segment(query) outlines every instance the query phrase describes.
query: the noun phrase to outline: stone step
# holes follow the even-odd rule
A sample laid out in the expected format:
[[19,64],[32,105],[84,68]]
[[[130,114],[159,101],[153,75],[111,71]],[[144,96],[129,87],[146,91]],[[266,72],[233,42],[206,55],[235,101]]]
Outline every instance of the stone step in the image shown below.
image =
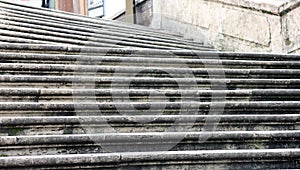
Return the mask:
[[274,78],[296,78],[300,77],[300,70],[290,69],[227,69],[205,68],[188,68],[164,67],[164,68],[156,66],[130,66],[122,64],[119,66],[106,66],[98,65],[100,66],[82,65],[75,65],[67,64],[69,65],[57,64],[39,64],[17,63],[0,63],[0,74],[11,75],[21,74],[28,75],[57,75],[66,76],[71,75],[94,76],[109,76],[125,76],[123,77],[134,75],[141,77],[142,76],[169,77],[201,77],[205,78],[214,77],[239,78]]
[[[43,20],[51,19],[55,23],[67,23],[73,25],[80,25],[86,27],[91,27],[108,28],[114,30],[130,30],[137,33],[145,33],[151,37],[150,33],[154,32],[152,36],[163,36],[167,37],[178,38],[175,40],[182,40],[182,36],[168,32],[137,25],[130,24],[126,23],[101,19],[101,20],[93,18],[89,18],[79,15],[58,11],[47,11],[43,9],[39,8],[35,8],[26,6],[11,4],[1,1],[0,5],[3,15],[18,14],[24,16],[22,17],[34,18],[34,20]],[[12,11],[14,13],[8,13]]]
[[[21,64],[48,64],[55,65],[59,64],[68,65],[87,65],[90,61],[92,63],[91,67],[95,67],[99,65],[104,66],[125,66],[123,65],[142,66],[136,62],[148,62],[149,64],[145,66],[152,66],[161,67],[162,71],[164,68],[177,67],[177,69],[179,65],[183,65],[183,68],[188,68],[192,69],[197,68],[202,68],[213,69],[217,65],[221,64],[221,68],[228,69],[265,69],[267,73],[267,69],[292,69],[294,70],[300,68],[300,62],[294,61],[258,61],[236,60],[221,60],[205,59],[201,60],[195,59],[181,59],[179,58],[175,60],[170,58],[166,59],[162,59],[148,58],[144,57],[136,58],[139,56],[129,57],[101,56],[92,58],[91,61],[85,60],[83,58],[91,58],[86,56],[70,55],[41,54],[6,54],[0,53],[2,58],[0,59],[1,63],[6,64],[16,63],[16,65]],[[79,60],[81,56],[82,60]]]
[[[37,43],[58,44],[64,44],[77,45],[81,45],[83,46],[89,42],[85,41],[73,39],[70,39],[58,37],[52,37],[54,36],[35,34],[34,32],[32,33],[26,32],[24,33],[19,31],[3,30],[5,29],[1,30],[1,35],[4,36],[12,38],[20,38],[25,39],[29,42],[28,43],[34,42],[33,43],[39,42]],[[105,43],[98,42],[94,42],[90,45],[92,46],[103,47],[111,47],[120,48],[124,46],[122,46],[117,44],[117,42],[110,42],[106,41]],[[16,39],[12,41],[21,43],[24,41],[19,41],[19,39]],[[128,43],[125,47],[132,45],[133,44]],[[166,47],[164,48],[162,47],[162,49],[169,49],[171,49]],[[147,48],[150,48],[152,47],[155,48],[155,46],[151,46]],[[1,29],[1,25],[0,27]]]
[[218,125],[214,127],[214,131],[267,131],[300,130],[300,118],[299,114],[277,114],[269,115],[265,114],[255,115],[249,115],[242,114],[238,115],[162,115],[156,116],[152,115],[136,116],[67,116],[53,117],[49,116],[39,117],[1,117],[0,122],[1,128],[0,133],[7,136],[44,135],[82,134],[86,134],[86,129],[88,129],[90,133],[104,133],[112,130],[120,133],[155,132],[163,132],[167,131],[172,132],[201,132],[206,126],[211,125],[210,120],[218,120]]
[[230,78],[226,79],[227,78],[174,78],[140,77],[106,77],[84,76],[43,76],[21,75],[0,75],[0,84],[1,88],[24,87],[49,88],[73,88],[96,88],[131,88],[150,89],[148,88],[160,89],[158,88],[165,89],[163,88],[172,89],[195,89],[204,90],[217,88],[218,89],[227,89],[232,90],[239,89],[270,88],[274,89],[278,88],[299,89],[300,87],[300,80],[295,78],[291,79],[267,79],[263,78],[259,79],[255,78],[251,79],[242,79],[238,78],[234,79]]
[[[30,28],[17,26],[12,26],[10,22],[5,21],[5,24],[0,24],[0,28],[3,29],[0,34],[3,36],[20,38],[27,39],[28,43],[40,41],[41,42],[48,43],[71,44],[76,45],[104,47],[109,47],[113,48],[122,47],[130,47],[134,46],[135,47],[145,48],[168,49],[180,49],[189,48],[194,50],[198,50],[209,51],[213,49],[211,47],[199,46],[188,45],[182,44],[169,43],[159,42],[161,41],[155,42],[151,41],[151,42],[144,40],[137,40],[129,37],[129,38],[124,37],[123,39],[114,39],[109,36],[100,37],[96,35],[85,36],[81,36],[72,34],[68,34],[59,32],[55,32],[48,30],[42,30],[39,28],[35,29],[31,27]],[[24,42],[17,39],[13,42]],[[0,19],[1,21],[1,16]]]
[[[14,5],[8,5],[1,2],[0,6],[2,10],[2,15],[10,16],[13,14],[17,15],[21,15],[26,18],[31,18],[38,17],[34,20],[46,21],[47,20],[52,20],[54,24],[55,23],[67,23],[71,25],[86,27],[102,28],[105,29],[109,28],[115,31],[116,30],[126,30],[126,31],[130,30],[135,31],[138,33],[146,33],[148,34],[153,30],[146,27],[142,27],[137,25],[130,25],[122,23],[120,24],[116,24],[116,22],[111,22],[107,24],[107,20],[99,20],[94,18],[90,18],[82,17],[75,16],[69,13],[59,13],[59,11],[55,11],[47,12],[49,11],[44,11],[38,8],[34,10],[31,6],[30,8],[24,6],[22,7],[17,7]],[[151,36],[158,36],[158,35],[162,36],[175,38],[179,37],[182,38],[182,36],[174,34],[168,32],[160,33],[159,31],[155,30],[153,35]],[[14,9],[15,11],[16,12],[10,14]],[[83,22],[82,18],[86,20]],[[85,22],[88,21],[90,22]]]
[[[134,57],[142,56],[145,57],[142,61],[148,59],[149,61],[154,60],[157,58],[161,58],[160,62],[164,62],[165,58],[173,62],[181,62],[182,64],[183,59],[197,59],[195,60],[183,60],[186,61],[198,61],[198,63],[202,63],[206,61],[205,59],[214,59],[216,64],[220,64],[219,59],[226,60],[249,60],[250,64],[254,59],[254,65],[256,61],[267,61],[271,63],[271,64],[275,61],[280,61],[284,63],[286,62],[292,65],[292,61],[295,61],[297,66],[297,61],[299,61],[299,55],[295,54],[281,54],[259,53],[250,53],[228,52],[204,51],[190,50],[186,49],[182,50],[164,50],[152,49],[126,48],[110,48],[90,47],[59,45],[44,44],[40,44],[12,43],[1,43],[0,48],[4,57],[7,52],[12,52],[18,54],[11,54],[10,57],[16,57],[19,59],[25,58],[24,53],[26,54],[26,57],[35,57],[40,60],[48,59],[49,57],[53,60],[63,60],[70,59],[74,61],[78,60],[83,62],[86,61],[100,61],[104,59],[100,57],[122,56],[126,58],[127,57],[134,59]],[[58,54],[58,58],[55,59],[55,55],[50,54]],[[71,54],[82,54],[79,56],[75,56]],[[41,55],[46,57],[41,59]],[[20,54],[22,57],[18,57]]]
[[91,67],[103,66],[104,67],[113,66],[111,67],[117,66],[122,67],[130,65],[131,66],[141,66],[141,63],[149,63],[145,66],[152,67],[161,67],[162,70],[174,67],[179,68],[179,66],[188,69],[204,68],[209,69],[251,69],[265,70],[266,73],[270,69],[284,69],[296,71],[300,68],[300,62],[296,61],[278,61],[240,60],[233,60],[201,59],[193,59],[171,58],[161,58],[134,56],[135,57],[127,56],[129,57],[119,56],[93,56],[73,55],[51,54],[37,54],[23,53],[19,54],[13,53],[6,53],[0,52],[1,57],[0,61],[4,64],[15,63],[19,63],[16,65],[36,64],[50,64],[54,66],[58,64],[70,65],[85,65],[89,65],[89,63]]
[[[54,46],[54,43],[48,41],[38,40],[31,39],[18,37],[14,37],[2,35],[0,35],[0,38],[1,42],[10,43],[23,43],[38,44],[46,44],[46,43],[50,45],[51,44],[53,44]],[[61,43],[57,43],[56,45],[59,44]],[[62,43],[61,45],[63,45]]]
[[7,25],[15,27],[27,28],[36,29],[36,31],[41,30],[45,31],[49,31],[48,34],[56,33],[62,35],[67,38],[76,38],[84,40],[93,40],[93,38],[98,38],[121,41],[125,39],[132,42],[146,43],[156,45],[160,45],[177,47],[181,47],[186,46],[185,48],[192,47],[197,47],[201,48],[202,47],[211,48],[211,46],[205,45],[201,43],[199,44],[192,42],[183,40],[183,42],[164,38],[160,37],[156,38],[157,37],[151,37],[143,35],[137,35],[130,32],[123,33],[121,32],[112,32],[108,30],[100,29],[96,29],[92,31],[86,28],[74,25],[68,25],[60,23],[55,23],[55,28],[52,23],[46,22],[42,22],[30,19],[25,18],[20,15],[11,14],[11,16],[0,15],[0,19],[2,24],[7,26]]
[[83,100],[94,100],[100,102],[111,102],[115,100],[122,100],[126,101],[126,99],[132,101],[157,101],[155,102],[164,101],[195,101],[208,102],[213,100],[234,101],[276,101],[280,100],[289,101],[300,101],[300,89],[268,89],[222,90],[171,90],[137,89],[77,89],[73,88],[67,89],[52,89],[30,88],[0,88],[0,101],[5,102],[13,101],[14,102],[47,102],[62,101],[69,102]]
[[1,117],[22,116],[76,116],[118,116],[122,115],[133,116],[154,115],[152,116],[169,115],[210,115],[214,114],[219,115],[235,115],[248,114],[263,115],[268,114],[272,115],[281,114],[299,114],[298,101],[255,101],[247,102],[249,101],[219,102],[148,102],[130,102],[122,100],[118,100],[113,102],[98,102],[89,100],[79,99],[77,102],[75,97],[75,102],[0,102],[0,113]]
[[273,84],[275,88],[277,84],[278,85],[298,85],[300,81],[299,79],[267,79],[263,78],[259,79],[243,79],[235,78],[237,79],[227,78],[229,79],[223,78],[216,79],[204,78],[183,78],[157,77],[121,77],[117,76],[113,77],[79,76],[81,75],[67,76],[50,76],[28,75],[0,75],[1,82],[8,82],[6,83],[12,82],[16,83],[21,82],[25,83],[28,82],[34,82],[39,83],[37,82],[54,83],[76,83],[80,84],[103,83],[122,83],[127,84],[125,83],[156,84],[179,84],[183,86],[190,86],[196,88],[196,84],[217,84],[219,85],[226,84],[228,88],[231,85],[246,85],[244,84],[251,85],[266,85]]
[[299,163],[300,112],[300,82],[299,77],[300,55],[252,53],[216,52],[211,46],[185,39],[180,36],[162,31],[134,25],[100,19],[94,19],[68,13],[22,6],[0,0],[0,95],[0,169],[207,169],[276,169],[297,168]]
[[[151,110],[144,109],[146,110],[132,110],[134,111],[123,110],[119,111],[115,109],[114,110],[110,109],[111,110],[100,109],[102,110],[96,109],[91,109],[89,110],[78,111],[72,110],[14,110],[8,111],[10,110],[4,110],[0,111],[1,117],[9,117],[13,116],[17,117],[50,116],[58,117],[65,116],[118,116],[122,115],[129,116],[137,116],[152,115],[154,116],[167,115],[171,116],[176,115],[209,115],[215,112],[208,110],[202,110],[198,113],[199,112],[191,112],[193,111],[186,112],[178,110],[169,110],[167,109],[163,111]],[[238,115],[242,114],[249,115],[262,115],[267,114],[272,115],[295,114],[299,113],[299,109],[254,109],[250,110],[250,109],[244,110],[246,109],[242,109],[228,110],[228,109],[221,114],[223,115]],[[220,111],[215,111],[220,114]]]
[[[87,21],[82,22],[82,18],[66,14],[67,16],[58,13],[54,14],[52,11],[51,13],[39,10],[34,10],[34,12],[23,7],[18,8],[18,10],[10,8],[16,8],[9,5],[1,3],[0,8],[2,11],[2,20],[11,20],[14,18],[22,19],[22,23],[27,22],[32,24],[32,21],[39,21],[36,25],[42,25],[46,23],[47,26],[58,28],[63,25],[62,29],[66,30],[66,22],[69,27],[75,28],[79,26],[81,32],[94,32],[94,34],[99,30],[108,30],[112,33],[113,32],[119,32],[125,34],[130,34],[126,37],[131,37],[135,35],[140,35],[149,37],[153,37],[157,39],[165,39],[176,40],[177,42],[173,43],[176,47],[176,43],[178,44],[179,40],[177,36],[169,35],[165,32],[160,34],[159,31],[150,29],[145,27],[135,26],[129,27],[123,23],[118,25],[104,23],[95,19],[88,18],[89,22],[85,22]],[[20,27],[14,26],[10,23],[6,24],[6,26],[4,21],[3,27],[7,29],[14,29],[20,31]],[[203,47],[203,45],[199,46],[199,45],[195,46],[196,43],[191,43],[190,41],[186,41],[188,42],[187,46],[195,49]],[[41,28],[37,30],[32,29],[32,25],[30,25],[31,31],[32,34],[36,33],[41,34],[47,34],[47,30],[41,33],[38,33]],[[91,39],[87,39],[92,42],[94,36],[91,36]],[[72,18],[72,20],[65,18],[67,17]],[[55,36],[60,36],[60,32]],[[71,45],[76,42],[70,42]],[[11,34],[12,37],[17,35]],[[124,44],[128,41],[123,41]],[[27,30],[21,29],[25,32]],[[186,48],[184,45],[181,49],[182,48]],[[122,41],[118,41],[118,42],[122,43]],[[139,46],[140,44],[134,44]],[[96,31],[92,31],[90,29],[94,30]],[[56,39],[52,41],[57,41]],[[117,44],[116,42],[112,44]],[[67,28],[68,31],[70,28]]]
[[197,169],[218,168],[247,169],[263,169],[274,168],[278,169],[289,168],[296,168],[299,162],[300,153],[299,149],[262,149],[260,150],[250,149],[248,150],[237,150],[191,151],[180,151],[158,152],[131,152],[88,154],[53,155],[37,156],[22,156],[4,157],[0,158],[0,164],[1,168],[11,169],[12,168],[17,169],[31,168],[35,167],[39,168],[76,169],[80,169],[88,164],[88,168],[101,169],[138,169],[144,167],[155,169],[161,168],[170,169]]
[[[1,26],[0,24],[0,28],[2,28],[1,35],[4,36],[12,38],[13,37],[25,39],[27,39],[29,43],[33,42],[33,43],[37,42],[55,44],[53,43],[62,44],[79,45],[86,46],[107,47],[111,48],[130,47],[135,46],[133,47],[145,48],[168,49],[182,49],[187,46],[183,45],[169,44],[158,45],[146,43],[136,42],[130,42],[130,41],[126,39],[122,40],[98,39],[92,38],[94,37],[88,38],[88,37],[83,40],[82,41],[83,37],[79,37],[76,39],[67,38],[63,35],[60,36],[60,34],[54,33],[49,35],[43,35],[38,32],[42,32],[45,34],[45,31],[43,31],[37,30],[37,31],[30,29],[20,30],[20,28],[15,28],[11,26],[5,26],[7,25]],[[195,50],[197,50],[209,51],[213,49],[206,47],[196,47],[190,46],[191,49]],[[18,41],[20,40],[16,39],[12,41],[15,42],[24,42],[22,41]],[[5,29],[10,29],[8,30],[3,30]],[[53,36],[56,35],[56,37]]]
[[78,154],[96,153],[115,152],[140,152],[170,150],[178,151],[183,150],[224,150],[247,149],[283,149],[298,148],[300,144],[299,140],[300,136],[300,131],[296,130],[292,130],[288,131],[232,131],[220,132],[216,131],[210,132],[170,132],[126,133],[112,133],[92,134],[79,134],[47,135],[19,136],[0,136],[0,152],[5,153],[11,153],[7,156],[43,155]]
[[[214,108],[224,108],[224,114],[228,111],[245,111],[243,112],[252,111],[278,111],[276,112],[285,111],[298,111],[300,103],[299,101],[258,101],[244,102],[236,101],[228,102],[230,101],[220,102],[216,101],[210,102],[149,102],[117,102],[105,102],[85,101],[82,100],[74,102],[22,102],[0,102],[0,109],[3,111],[11,111],[15,110],[30,111],[70,111],[76,110],[85,111],[90,111],[102,109],[111,111],[112,110],[118,109],[118,111],[128,111],[129,114],[133,106],[136,110],[132,113],[143,115],[142,110],[151,110],[148,112],[156,112],[160,111],[163,107],[164,110],[176,111],[182,110],[183,113],[190,113],[190,115],[196,115],[193,113],[198,111],[202,112],[207,111]],[[140,112],[137,111],[141,110]]]

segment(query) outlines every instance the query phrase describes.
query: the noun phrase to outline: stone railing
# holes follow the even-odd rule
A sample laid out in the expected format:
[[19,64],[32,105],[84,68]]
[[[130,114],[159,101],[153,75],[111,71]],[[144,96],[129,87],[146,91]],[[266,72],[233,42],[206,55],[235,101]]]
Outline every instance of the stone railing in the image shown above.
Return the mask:
[[284,1],[277,1],[261,3],[263,1],[249,0],[215,0],[211,1],[205,0],[189,0],[185,1],[179,0],[153,0],[153,8],[155,18],[152,23],[152,27],[160,28],[183,34],[190,38],[202,41],[205,39],[219,50],[240,51],[248,52],[253,51],[275,52],[292,53],[297,53],[300,48],[300,38],[299,34],[300,28],[300,3],[298,0]]

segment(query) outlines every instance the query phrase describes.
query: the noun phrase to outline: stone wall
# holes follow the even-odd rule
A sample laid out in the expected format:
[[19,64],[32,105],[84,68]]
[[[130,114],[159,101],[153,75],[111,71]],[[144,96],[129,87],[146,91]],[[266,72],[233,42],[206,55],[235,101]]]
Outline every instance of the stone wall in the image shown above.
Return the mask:
[[300,7],[299,7],[292,10],[286,14],[282,16],[282,35],[285,41],[283,42],[285,42],[283,47],[285,52],[298,53],[300,53]]
[[136,19],[137,23],[137,24],[149,26],[150,25],[152,21],[153,7],[153,0],[146,0],[148,1],[143,1],[137,5],[136,9],[137,17],[136,15],[137,21]]
[[[300,51],[300,2],[297,0],[292,0],[283,4],[277,3],[270,4],[253,2],[249,0],[173,0],[151,0],[153,7],[152,21],[150,25],[155,28],[163,29],[182,34],[188,38],[192,38],[197,41],[203,41],[206,43],[211,44],[216,48],[220,50],[233,51],[256,52],[274,52],[295,53]],[[149,23],[144,24],[149,26]]]
[[[138,0],[140,1],[136,1],[136,23],[140,25],[150,26],[149,25],[151,24],[153,15],[153,0]],[[112,18],[112,19],[120,21],[125,21],[125,11],[122,11],[121,13]]]

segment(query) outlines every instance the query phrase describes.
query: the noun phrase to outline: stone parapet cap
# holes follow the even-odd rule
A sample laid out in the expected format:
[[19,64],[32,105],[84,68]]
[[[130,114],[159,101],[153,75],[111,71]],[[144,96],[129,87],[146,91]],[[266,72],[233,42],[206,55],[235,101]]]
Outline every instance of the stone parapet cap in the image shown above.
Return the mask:
[[296,8],[300,6],[300,0],[290,0],[289,2],[285,3],[280,6],[279,5],[278,11],[280,15],[283,15]]
[[300,6],[300,1],[298,0],[286,0],[270,1],[272,0],[267,1],[259,0],[213,0],[209,2],[215,2],[227,5],[233,6],[250,9],[258,11],[260,11],[274,15],[279,15],[277,16],[283,15],[296,8]]

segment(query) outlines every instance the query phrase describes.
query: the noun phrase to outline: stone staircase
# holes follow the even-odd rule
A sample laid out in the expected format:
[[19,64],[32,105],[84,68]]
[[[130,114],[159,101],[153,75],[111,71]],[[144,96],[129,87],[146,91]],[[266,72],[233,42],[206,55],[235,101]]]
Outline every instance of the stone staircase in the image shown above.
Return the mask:
[[295,55],[260,53],[236,53],[215,51],[209,46],[163,31],[117,22],[94,19],[67,13],[23,6],[0,1],[0,73],[0,169],[223,169],[250,169],[299,168],[300,108],[300,55]]

